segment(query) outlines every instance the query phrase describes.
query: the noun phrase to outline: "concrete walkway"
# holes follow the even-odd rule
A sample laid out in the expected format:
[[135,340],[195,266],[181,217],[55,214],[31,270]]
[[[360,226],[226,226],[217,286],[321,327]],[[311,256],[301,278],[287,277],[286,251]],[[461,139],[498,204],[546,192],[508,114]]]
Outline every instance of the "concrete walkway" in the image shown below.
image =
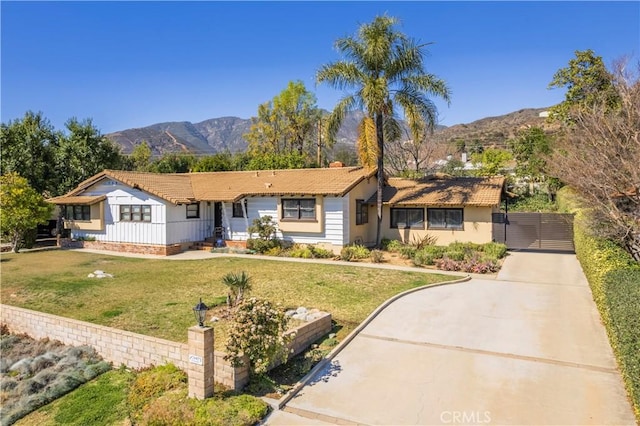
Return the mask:
[[328,424],[413,425],[450,424],[611,425],[632,425],[636,423],[611,350],[585,278],[574,255],[534,253],[511,253],[496,279],[473,279],[465,283],[442,286],[416,292],[395,301],[378,315],[292,398],[281,410],[273,412],[264,422],[269,425],[324,425]]

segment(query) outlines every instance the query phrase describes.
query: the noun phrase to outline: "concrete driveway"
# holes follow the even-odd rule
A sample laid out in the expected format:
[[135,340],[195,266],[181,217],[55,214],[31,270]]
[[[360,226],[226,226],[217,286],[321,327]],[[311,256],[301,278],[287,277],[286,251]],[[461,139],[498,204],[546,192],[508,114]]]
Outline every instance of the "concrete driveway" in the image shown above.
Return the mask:
[[467,282],[418,291],[393,302],[374,319],[279,411],[275,411],[265,422],[270,425],[368,424],[373,425],[427,424],[634,425],[635,421],[611,350],[585,278],[574,255],[517,252],[510,255],[496,279],[473,279]]

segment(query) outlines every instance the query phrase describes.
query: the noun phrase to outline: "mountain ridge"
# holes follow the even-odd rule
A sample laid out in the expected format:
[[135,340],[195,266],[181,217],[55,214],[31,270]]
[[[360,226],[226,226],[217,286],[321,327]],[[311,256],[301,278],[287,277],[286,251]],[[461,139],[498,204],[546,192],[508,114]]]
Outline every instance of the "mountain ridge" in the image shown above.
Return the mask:
[[[231,116],[223,116],[194,123],[187,121],[163,122],[140,128],[127,129],[106,134],[105,136],[120,146],[124,154],[130,154],[136,146],[144,141],[148,143],[154,156],[160,156],[167,153],[191,153],[197,155],[212,155],[216,153],[228,151],[233,153],[246,151],[248,144],[242,136],[250,130],[252,120]],[[549,108],[525,108],[500,116],[486,117],[472,122],[450,126],[439,126],[430,137],[437,143],[451,144],[459,140],[471,143],[478,143],[484,146],[504,146],[507,140],[514,138],[521,129],[533,126],[538,126],[551,133],[556,127],[546,122],[540,113]],[[337,142],[343,145],[354,147],[357,136],[357,127],[363,115],[362,111],[347,114],[337,136]]]

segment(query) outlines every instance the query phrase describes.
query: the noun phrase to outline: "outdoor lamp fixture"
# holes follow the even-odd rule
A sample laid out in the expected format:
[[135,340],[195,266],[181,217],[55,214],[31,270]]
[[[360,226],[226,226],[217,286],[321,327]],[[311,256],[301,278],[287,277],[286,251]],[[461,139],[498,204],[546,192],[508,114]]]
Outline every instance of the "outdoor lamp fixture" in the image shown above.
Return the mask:
[[204,327],[204,323],[206,315],[206,311],[210,309],[203,303],[201,298],[200,297],[200,302],[193,308],[194,314],[197,322],[200,327]]

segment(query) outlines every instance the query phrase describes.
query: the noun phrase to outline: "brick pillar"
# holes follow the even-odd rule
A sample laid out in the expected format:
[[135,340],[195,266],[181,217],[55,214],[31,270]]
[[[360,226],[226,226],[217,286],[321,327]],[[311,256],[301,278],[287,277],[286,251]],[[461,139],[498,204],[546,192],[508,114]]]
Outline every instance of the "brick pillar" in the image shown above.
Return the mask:
[[213,396],[214,392],[214,331],[212,327],[207,327],[193,326],[188,329],[188,395],[195,398],[204,399]]

